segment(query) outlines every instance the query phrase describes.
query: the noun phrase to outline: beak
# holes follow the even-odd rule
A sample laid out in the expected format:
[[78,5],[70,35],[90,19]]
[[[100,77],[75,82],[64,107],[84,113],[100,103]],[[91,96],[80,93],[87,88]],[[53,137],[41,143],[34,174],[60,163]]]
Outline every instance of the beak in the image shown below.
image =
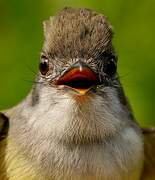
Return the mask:
[[55,83],[55,85],[63,85],[68,88],[76,92],[81,95],[83,95],[85,94],[94,87],[98,84],[98,77],[94,71],[84,63],[80,61],[78,61],[70,67],[64,73]]

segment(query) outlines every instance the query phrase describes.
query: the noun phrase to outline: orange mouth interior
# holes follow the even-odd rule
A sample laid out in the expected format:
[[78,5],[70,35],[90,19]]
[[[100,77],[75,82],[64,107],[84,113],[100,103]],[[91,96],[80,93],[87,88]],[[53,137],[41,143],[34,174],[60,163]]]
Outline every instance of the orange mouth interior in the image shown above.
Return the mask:
[[56,85],[63,85],[70,88],[74,90],[80,94],[84,94],[90,90],[93,86],[97,85],[98,80],[97,76],[91,69],[87,68],[81,68],[83,69],[78,68],[74,68],[64,74],[56,83]]

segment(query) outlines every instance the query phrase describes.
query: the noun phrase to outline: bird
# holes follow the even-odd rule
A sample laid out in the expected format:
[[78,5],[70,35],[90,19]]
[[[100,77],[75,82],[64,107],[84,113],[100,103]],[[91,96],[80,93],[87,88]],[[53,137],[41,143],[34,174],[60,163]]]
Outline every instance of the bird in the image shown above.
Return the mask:
[[43,22],[44,36],[44,42],[40,57],[38,72],[33,86],[30,92],[24,100],[12,108],[7,110],[1,111],[0,116],[0,180],[151,180],[155,179],[155,159],[154,155],[155,143],[155,128],[141,128],[135,119],[130,105],[122,87],[117,70],[118,57],[116,53],[112,41],[114,35],[112,26],[104,15],[86,8],[76,8],[66,7],[59,12],[54,16]]

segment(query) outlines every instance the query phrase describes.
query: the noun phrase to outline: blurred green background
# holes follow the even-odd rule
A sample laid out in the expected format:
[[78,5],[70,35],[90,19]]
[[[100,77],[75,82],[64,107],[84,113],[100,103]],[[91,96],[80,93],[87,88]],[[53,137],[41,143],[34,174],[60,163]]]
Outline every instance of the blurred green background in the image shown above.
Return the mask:
[[66,6],[91,8],[106,15],[112,24],[115,32],[114,44],[119,57],[119,73],[127,95],[133,108],[136,117],[140,124],[147,126],[155,125],[155,76],[155,6],[155,0],[95,0],[97,1],[89,0],[33,0],[0,0],[0,109],[5,109],[11,107],[21,101],[26,96],[30,89],[38,67],[39,53],[42,47],[43,39],[42,21],[49,18],[49,16],[54,15],[59,10]]

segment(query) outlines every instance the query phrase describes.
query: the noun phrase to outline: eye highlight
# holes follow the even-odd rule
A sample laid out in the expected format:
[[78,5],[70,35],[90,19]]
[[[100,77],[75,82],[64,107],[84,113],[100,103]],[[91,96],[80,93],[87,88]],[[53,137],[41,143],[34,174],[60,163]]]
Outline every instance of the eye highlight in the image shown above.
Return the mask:
[[46,75],[49,70],[49,62],[46,56],[44,55],[41,56],[41,61],[39,65],[39,69],[42,75]]

